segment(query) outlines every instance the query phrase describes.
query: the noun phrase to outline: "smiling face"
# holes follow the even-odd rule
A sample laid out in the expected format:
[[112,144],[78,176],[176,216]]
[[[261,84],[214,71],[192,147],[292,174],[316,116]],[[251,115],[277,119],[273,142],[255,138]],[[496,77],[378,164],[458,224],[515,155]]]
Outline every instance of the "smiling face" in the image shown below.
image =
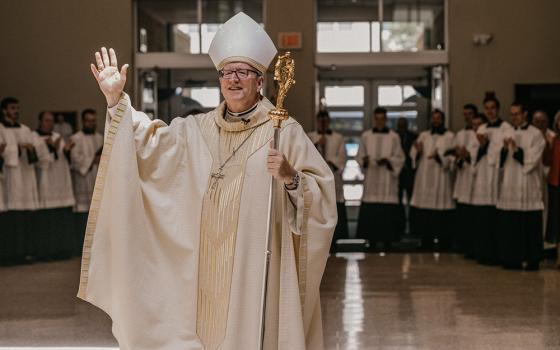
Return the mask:
[[223,67],[223,71],[249,70],[255,72],[249,72],[249,75],[244,79],[240,79],[236,74],[232,74],[229,78],[225,77],[219,79],[220,83],[221,92],[225,99],[228,109],[233,112],[242,112],[252,107],[258,100],[263,84],[264,79],[263,76],[258,74],[256,69],[246,63],[238,62],[234,62],[228,64]]

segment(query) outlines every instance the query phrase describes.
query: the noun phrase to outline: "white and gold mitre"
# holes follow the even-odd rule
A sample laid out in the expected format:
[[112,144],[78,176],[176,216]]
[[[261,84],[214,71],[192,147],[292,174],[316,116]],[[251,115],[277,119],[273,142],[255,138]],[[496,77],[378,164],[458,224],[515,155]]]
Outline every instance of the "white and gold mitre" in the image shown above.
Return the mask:
[[208,52],[211,59],[218,70],[222,69],[227,64],[233,62],[243,62],[248,64],[259,70],[261,73],[265,73],[272,60],[278,51],[271,39],[261,26],[245,13],[241,12],[231,18],[221,26],[213,39]]

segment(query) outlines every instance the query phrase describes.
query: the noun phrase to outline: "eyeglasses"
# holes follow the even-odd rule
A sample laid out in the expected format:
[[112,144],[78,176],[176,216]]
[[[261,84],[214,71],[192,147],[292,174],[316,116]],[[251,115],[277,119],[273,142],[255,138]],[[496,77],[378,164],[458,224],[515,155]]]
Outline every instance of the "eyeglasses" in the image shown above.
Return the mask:
[[248,79],[249,77],[251,72],[255,73],[256,76],[260,76],[262,74],[259,72],[254,70],[248,69],[226,70],[221,69],[223,70],[218,71],[219,77],[221,79],[230,79],[235,75],[239,80]]

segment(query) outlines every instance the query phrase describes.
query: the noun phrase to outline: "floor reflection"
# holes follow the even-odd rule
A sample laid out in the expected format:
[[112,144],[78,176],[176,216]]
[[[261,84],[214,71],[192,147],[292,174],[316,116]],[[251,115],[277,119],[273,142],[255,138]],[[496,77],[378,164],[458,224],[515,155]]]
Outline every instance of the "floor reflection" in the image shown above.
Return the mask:
[[322,300],[326,350],[381,349],[455,349],[459,350],[468,349],[560,349],[560,274],[557,270],[545,269],[537,273],[508,271],[493,267],[484,267],[451,254],[389,254],[385,256],[370,254],[364,256],[345,254],[330,258],[322,286]]
[[[379,255],[358,253],[337,255],[329,258],[321,289],[325,345],[325,350],[491,350],[543,350],[560,349],[560,271],[545,268],[538,273],[506,271],[493,267],[484,267],[451,254],[395,254]],[[79,269],[79,260],[5,268],[0,268],[0,350],[116,350],[116,343],[111,334],[110,320],[101,311],[75,298]]]
[[362,348],[360,333],[363,332],[364,312],[364,307],[362,295],[362,287],[358,260],[363,259],[365,254],[346,254],[347,263],[345,283],[345,291],[343,303],[343,328],[347,341],[347,350],[358,350]]

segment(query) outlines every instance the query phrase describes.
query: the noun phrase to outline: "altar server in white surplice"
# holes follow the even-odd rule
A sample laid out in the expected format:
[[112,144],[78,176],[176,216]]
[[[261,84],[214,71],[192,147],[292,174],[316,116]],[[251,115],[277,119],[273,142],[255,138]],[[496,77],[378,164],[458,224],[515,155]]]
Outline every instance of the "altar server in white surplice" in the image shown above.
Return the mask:
[[392,242],[396,241],[399,237],[401,215],[398,196],[399,175],[405,161],[405,157],[401,147],[399,135],[386,127],[387,113],[386,109],[379,107],[374,110],[373,117],[373,128],[362,133],[359,149],[357,157],[365,175],[364,182],[364,190],[358,223],[358,236],[368,240],[370,245],[370,249],[374,250],[380,243],[383,251],[390,250]]
[[34,165],[37,161],[37,157],[33,142],[32,132],[27,126],[19,123],[19,101],[14,98],[8,97],[2,100],[1,106],[4,117],[2,121],[4,128],[4,139],[6,144],[4,152],[4,187],[6,204],[8,211],[5,218],[6,225],[2,232],[6,239],[6,259],[13,263],[20,263],[33,258],[33,251],[36,229],[34,212],[39,206],[36,177]]
[[512,129],[511,125],[499,118],[500,103],[493,93],[488,93],[483,103],[484,107],[484,113],[488,121],[477,130],[477,137],[479,145],[474,165],[475,174],[473,186],[472,201],[475,218],[474,222],[475,244],[475,257],[480,264],[489,265],[500,264],[497,244],[498,220],[498,213],[496,207],[498,197],[499,177],[499,158],[503,143],[504,135]]
[[39,209],[36,214],[38,224],[40,228],[37,233],[36,248],[36,257],[40,260],[65,259],[72,257],[74,242],[74,220],[72,210],[75,203],[69,166],[70,152],[74,144],[65,142],[61,135],[53,131],[55,116],[49,112],[40,112],[39,117],[39,128],[33,132],[34,144],[39,160],[36,165],[39,195]]
[[500,154],[500,168],[503,173],[497,205],[500,215],[500,222],[498,238],[498,244],[502,265],[506,268],[521,269],[524,262],[526,270],[538,270],[543,250],[542,219],[542,213],[544,206],[541,189],[542,185],[542,157],[546,142],[540,130],[529,124],[527,118],[527,112],[521,103],[513,103],[510,108],[511,121],[514,129],[507,133],[504,138]]
[[108,103],[105,141],[85,239],[79,296],[106,311],[113,320],[113,331],[121,350],[217,350],[259,349],[262,293],[264,274],[269,196],[272,177],[278,182],[275,204],[265,320],[264,350],[322,350],[323,342],[319,288],[337,219],[334,175],[298,122],[291,117],[282,124],[279,150],[272,149],[273,126],[267,113],[275,107],[260,94],[266,72],[277,51],[271,39],[260,25],[242,12],[226,22],[217,32],[209,48],[209,55],[216,67],[224,101],[212,112],[174,119],[170,126],[135,110],[124,90],[127,65],[119,70],[115,51],[101,48],[92,71]]
[[455,176],[453,197],[456,201],[455,230],[458,236],[454,242],[462,253],[468,258],[474,258],[474,246],[473,233],[474,228],[472,224],[474,215],[471,204],[472,198],[472,191],[474,176],[474,170],[473,166],[478,148],[478,141],[476,137],[476,131],[482,123],[484,116],[477,113],[477,107],[473,104],[466,104],[463,109],[463,113],[465,122],[465,127],[456,133],[455,140],[455,155],[454,162]]
[[346,155],[345,140],[343,135],[330,129],[330,117],[328,111],[320,111],[317,115],[316,120],[317,130],[307,134],[325,160],[331,169],[335,177],[336,198],[337,204],[338,220],[331,246],[331,252],[336,251],[336,240],[349,238],[347,217],[346,212],[346,208],[343,190],[343,180],[342,175],[346,162]]
[[453,192],[452,175],[454,138],[454,134],[446,129],[444,125],[444,113],[436,108],[431,114],[431,129],[420,134],[410,153],[416,171],[413,194],[411,202],[412,210],[412,231],[422,237],[422,247],[427,250],[433,250],[435,239],[437,239],[439,248],[446,250],[451,248],[452,237],[450,231],[449,223],[451,219],[451,215],[455,206],[452,196]]

